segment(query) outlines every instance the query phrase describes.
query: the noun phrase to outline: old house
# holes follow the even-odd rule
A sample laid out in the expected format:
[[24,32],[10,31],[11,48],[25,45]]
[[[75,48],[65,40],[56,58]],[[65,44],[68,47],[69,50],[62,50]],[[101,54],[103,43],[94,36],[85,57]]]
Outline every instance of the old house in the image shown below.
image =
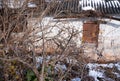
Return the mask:
[[[57,1],[52,0],[40,0],[42,1],[37,0],[33,0],[34,6],[31,1],[29,4],[27,5],[33,9],[29,11],[26,7],[26,11],[31,12],[31,11],[34,12],[34,8],[31,6],[42,8],[43,10],[47,7],[47,3],[48,5],[53,1],[54,1],[55,6],[48,6],[50,7],[50,11],[47,16],[44,17],[42,21],[44,23],[44,27],[48,27],[47,26],[51,27],[55,26],[52,31],[52,33],[47,36],[54,36],[58,34],[59,32],[60,31],[56,28],[65,28],[69,27],[77,29],[77,30],[82,31],[79,35],[75,41],[78,42],[78,46],[82,46],[84,47],[84,51],[86,54],[94,59],[98,59],[97,58],[102,56],[109,60],[110,59],[114,60],[118,57],[119,58],[120,49],[119,44],[120,44],[119,41],[120,33],[119,35],[120,23],[120,15],[119,17],[120,9],[120,1],[118,0],[55,0]],[[33,22],[34,23],[39,21],[30,22],[32,21],[28,20],[28,26],[32,25],[34,26]],[[8,4],[8,6],[13,8],[14,7],[12,4]],[[60,22],[58,23],[56,25],[56,22]],[[96,54],[93,54],[93,50],[94,52]],[[23,0],[22,0],[20,1],[25,1]],[[15,6],[18,7],[18,6],[19,5]],[[7,0],[9,1],[11,0]],[[64,33],[63,35],[65,35]],[[45,5],[42,5],[43,4]],[[10,6],[11,5],[13,6]],[[93,57],[94,56],[96,57]]]
[[[87,55],[87,56],[92,58],[93,59],[97,59],[100,57],[104,57],[101,59],[112,60],[118,60],[119,58],[120,49],[119,44],[120,36],[119,32],[120,22],[120,1],[118,0],[57,0],[59,1],[55,3],[58,4],[53,8],[51,13],[52,13],[54,19],[51,19],[50,22],[54,21],[55,20],[61,20],[60,23],[63,20],[67,21],[68,25],[69,24],[71,23],[73,27],[77,27],[78,29],[83,31],[81,37],[82,38],[81,43],[84,47],[84,51]],[[73,20],[76,19],[78,20]],[[92,53],[94,52],[95,54]],[[53,14],[54,12],[54,16]]]
[[[118,46],[120,45],[119,41],[120,36],[119,32],[120,26],[120,14],[119,16],[120,10],[120,1],[118,0],[56,0],[54,3],[55,5],[51,7],[50,10],[49,14],[42,20],[42,23],[44,23],[43,27],[55,27],[50,31],[52,32],[46,35],[49,37],[53,37],[59,33],[59,28],[70,29],[68,28],[73,28],[79,31],[80,32],[79,36],[74,39],[73,41],[77,42],[78,47],[83,47],[84,53],[86,56],[90,57],[95,60],[99,59],[97,58],[104,59],[107,61],[115,60],[119,60],[120,47]],[[45,3],[48,4],[55,0],[45,0]],[[68,35],[66,34],[61,34],[63,35],[63,37]],[[28,21],[29,23],[34,24],[30,22],[32,21]],[[36,22],[38,21],[33,21]]]

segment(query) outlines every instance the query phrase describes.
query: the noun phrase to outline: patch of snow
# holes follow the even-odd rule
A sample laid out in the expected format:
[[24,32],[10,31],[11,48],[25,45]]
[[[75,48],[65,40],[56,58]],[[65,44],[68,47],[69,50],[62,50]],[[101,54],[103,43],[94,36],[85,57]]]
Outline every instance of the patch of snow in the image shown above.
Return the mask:
[[113,73],[118,77],[120,77],[120,74],[116,72]]
[[96,78],[99,77],[101,78],[104,77],[103,72],[96,71],[94,70],[90,70],[89,72],[89,76],[90,76],[94,77],[95,81],[100,81]]
[[34,3],[28,3],[27,5],[29,6],[27,7],[34,8],[38,6]]
[[74,78],[70,81],[81,81],[81,79],[79,78]]
[[113,68],[114,64],[112,63],[108,64],[99,64],[99,66],[106,67]]
[[[87,64],[87,65],[89,69],[89,76],[90,76],[94,77],[95,81],[100,81],[96,78],[98,77],[103,78],[105,78],[104,73],[105,70],[104,69],[100,69],[97,67],[101,67],[106,68],[106,67],[110,68],[114,68],[115,65],[119,71],[120,69],[120,64],[119,63],[113,64],[115,63],[104,64],[90,63]],[[117,77],[120,77],[119,73],[115,72],[113,73],[117,75]]]
[[[37,61],[36,67],[39,67],[43,62],[43,57],[42,56],[38,56],[37,58],[36,56],[36,63]],[[51,58],[51,56],[47,56],[45,59],[46,62],[49,62]]]
[[[41,56],[37,57],[36,58],[36,62],[39,62],[41,65],[43,61],[43,57]],[[45,60],[46,60],[47,63],[51,58],[51,56],[47,56]]]
[[36,58],[36,62],[37,62],[36,66],[37,68],[40,67],[40,63],[41,65],[43,61],[43,57],[39,57],[41,56],[37,57]]
[[55,70],[58,71],[66,71],[67,69],[66,65],[64,64],[56,64],[55,66]]
[[90,76],[94,77],[95,81],[100,81],[96,78],[98,77],[103,78],[104,76],[104,72],[100,71],[98,70],[100,69],[96,70],[96,67],[101,66],[105,66],[106,68],[107,64],[101,65],[102,64],[92,63],[88,63],[87,65],[89,68],[89,76]]
[[48,63],[51,58],[51,56],[47,56],[46,60]]
[[114,65],[118,68],[119,72],[120,70],[120,63],[118,63]]
[[93,7],[89,6],[85,7],[81,7],[83,8],[81,9],[86,11],[89,10],[93,10],[94,12],[95,9]]
[[92,63],[88,63],[87,65],[90,69],[95,68],[100,66],[105,67],[114,68],[112,67],[116,64],[111,63],[107,64],[102,64]]
[[10,8],[21,8],[23,5],[25,1],[26,0],[6,0],[6,3],[5,4]]
[[77,60],[75,59],[70,58],[66,58],[67,63],[74,64],[78,63],[77,62]]
[[43,57],[36,57],[36,62],[38,62],[42,64],[43,60]]

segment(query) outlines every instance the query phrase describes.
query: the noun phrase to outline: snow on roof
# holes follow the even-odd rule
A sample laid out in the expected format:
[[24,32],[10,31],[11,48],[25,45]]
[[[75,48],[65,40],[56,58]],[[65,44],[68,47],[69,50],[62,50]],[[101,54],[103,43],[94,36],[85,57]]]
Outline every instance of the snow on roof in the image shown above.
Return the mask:
[[[27,0],[6,0],[6,3],[5,4],[10,8],[21,8],[25,2]],[[28,2],[30,3],[27,3],[27,6],[31,8],[31,7],[34,8],[32,7],[36,7],[38,6],[34,3],[32,2]],[[0,0],[0,8],[2,8],[2,4],[1,1],[3,0]]]
[[26,0],[6,0],[6,3],[5,4],[10,8],[18,8],[22,7],[24,3]]
[[84,7],[81,9],[86,11],[89,10],[93,10],[94,11],[96,9],[90,6],[86,6],[88,7]]

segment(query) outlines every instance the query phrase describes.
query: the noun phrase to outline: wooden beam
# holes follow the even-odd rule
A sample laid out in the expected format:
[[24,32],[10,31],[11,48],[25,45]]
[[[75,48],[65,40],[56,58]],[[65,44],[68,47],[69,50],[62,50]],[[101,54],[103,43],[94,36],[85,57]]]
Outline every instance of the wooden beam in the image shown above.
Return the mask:
[[104,18],[107,18],[115,20],[120,21],[120,18],[118,18],[111,16],[105,15]]
[[113,17],[111,14],[111,16],[107,15],[97,12],[89,10],[90,11],[84,11],[80,13],[70,13],[70,14],[66,12],[61,13],[61,14],[55,17],[54,18],[54,19],[58,19],[71,18],[86,18],[90,17],[103,18],[107,18],[115,20],[120,21],[120,18]]

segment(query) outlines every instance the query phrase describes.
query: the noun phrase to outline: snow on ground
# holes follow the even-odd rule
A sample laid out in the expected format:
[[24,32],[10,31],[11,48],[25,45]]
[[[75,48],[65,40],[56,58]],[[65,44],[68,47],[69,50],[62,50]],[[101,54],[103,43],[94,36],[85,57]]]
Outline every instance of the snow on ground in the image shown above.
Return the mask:
[[57,63],[55,66],[55,70],[57,71],[61,70],[65,72],[67,69],[66,65],[64,64]]
[[38,6],[34,3],[30,2],[27,4],[29,8],[34,8]]
[[81,79],[79,78],[74,78],[70,81],[81,81]]
[[[107,18],[107,24],[100,24],[100,36],[98,37],[102,37],[100,39],[101,42],[102,40],[102,45],[104,49],[104,54],[106,51],[106,55],[105,56],[109,58],[109,60],[113,59],[113,57],[116,57],[120,59],[119,54],[120,52],[120,41],[119,43],[120,39],[120,31],[119,33],[120,28],[120,24],[119,24],[120,22],[113,20],[108,20]],[[116,78],[120,78],[120,63],[114,63],[102,64],[92,63],[88,63],[87,66],[89,67],[89,71],[88,75],[93,77],[95,80],[96,81],[101,81],[97,78],[104,79],[104,81],[116,81],[110,76],[115,76]],[[48,27],[51,32],[46,36],[50,37],[54,37],[57,33],[58,34],[60,29],[73,28],[75,28],[77,30],[82,31],[82,26],[84,21],[71,19],[54,20],[53,18],[47,17],[43,19],[42,24],[43,27]],[[56,64],[55,68],[56,70],[60,69],[64,71],[68,69],[67,68],[65,64],[58,64],[60,63]],[[81,43],[80,38],[82,37],[82,33],[81,31],[78,38],[77,36],[77,41],[74,42],[79,42],[78,45],[79,47],[80,45],[80,41]],[[82,80],[78,77],[76,77],[71,80],[72,81],[79,81]],[[65,30],[64,34],[61,35],[66,36],[67,36],[68,33]],[[29,23],[35,26],[36,24],[39,28],[39,25],[41,24]],[[43,58],[40,57],[39,59],[40,63],[41,63]],[[112,71],[112,68],[113,70],[115,66],[116,71]],[[112,56],[110,58],[109,56],[108,54],[114,55]],[[117,55],[119,56],[113,56],[116,55]],[[70,58],[69,61],[71,62]],[[50,29],[51,27],[52,29],[52,30]],[[41,33],[38,34],[41,35]],[[38,41],[37,44],[39,44]],[[93,54],[92,57],[93,59]],[[110,73],[111,75],[108,74]],[[110,68],[110,72],[109,70]],[[119,79],[118,81],[120,81]]]
[[[107,75],[105,74],[105,71],[107,71],[107,69],[110,69],[112,70],[115,69],[115,66],[120,71],[120,63],[97,64],[97,63],[89,63],[87,65],[89,67],[89,76],[91,76],[94,77],[95,81],[100,81],[97,79],[99,77],[99,78],[109,78],[109,77],[106,77]],[[110,72],[111,74],[113,73],[114,74],[119,78],[120,78],[120,72]],[[103,68],[107,68],[107,69],[103,69]],[[113,79],[112,81],[114,81]],[[100,67],[102,67],[100,68]],[[101,69],[102,68],[102,69]]]
[[89,76],[90,76],[94,77],[95,81],[100,81],[96,78],[98,77],[103,78],[104,77],[103,73],[98,71],[92,70],[89,71]]
[[[118,63],[108,63],[104,64],[92,63],[88,63],[87,66],[88,70],[89,68],[88,74],[85,76],[88,76],[93,77],[95,81],[101,81],[100,79],[102,79],[102,81],[115,81],[119,81],[120,79],[120,62],[116,62]],[[56,72],[63,71],[61,72],[66,72],[68,70],[68,66],[67,68],[66,64],[62,63],[58,61],[55,65],[54,68]],[[38,64],[37,67],[41,64],[42,64],[43,60],[43,57],[37,57],[36,60]],[[72,77],[71,81],[81,81],[81,78],[77,76],[73,78]],[[52,58],[52,56],[47,56],[46,58],[46,62],[49,62]],[[118,80],[113,80],[116,79]],[[66,81],[65,79],[64,81]]]

